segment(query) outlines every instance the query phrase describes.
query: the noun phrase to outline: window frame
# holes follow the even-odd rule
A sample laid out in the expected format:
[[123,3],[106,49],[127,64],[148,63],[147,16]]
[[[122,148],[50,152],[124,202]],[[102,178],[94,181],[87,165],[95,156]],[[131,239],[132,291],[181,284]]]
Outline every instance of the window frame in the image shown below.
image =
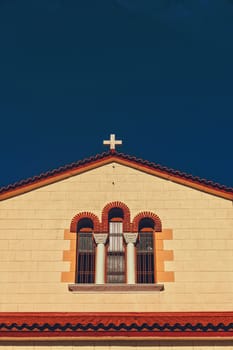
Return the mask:
[[[156,240],[154,235],[156,231],[161,231],[161,222],[158,216],[151,212],[141,212],[135,216],[132,222],[130,220],[130,212],[128,207],[124,203],[118,202],[113,202],[106,205],[102,211],[102,223],[95,214],[88,212],[83,212],[76,215],[73,219],[71,225],[71,229],[73,229],[75,224],[76,228],[80,219],[85,218],[91,218],[93,221],[93,230],[92,232],[93,238],[100,233],[109,235],[109,221],[122,221],[123,225],[122,236],[126,233],[138,233],[139,223],[142,218],[154,218],[155,228],[153,232],[153,242],[154,250],[153,248],[154,262],[154,283],[136,283],[132,285],[127,284],[127,247],[125,243],[123,243],[125,258],[125,269],[124,273],[125,279],[124,283],[107,283],[107,273],[106,262],[107,248],[108,240],[104,248],[105,255],[104,285],[95,285],[95,278],[93,283],[88,283],[84,284],[76,283],[69,284],[68,288],[71,291],[104,291],[108,292],[117,291],[160,291],[164,289],[164,284],[157,284],[156,271]],[[117,218],[111,217],[109,220],[109,213],[113,208],[122,210],[123,214],[122,218]],[[136,253],[136,247],[134,248],[135,260],[135,281],[137,276]],[[95,246],[95,254],[94,258],[96,261],[96,256],[97,246]],[[94,268],[94,273],[96,273],[96,265]],[[124,237],[122,242],[125,242]],[[76,255],[77,253],[77,247],[76,249]],[[77,259],[76,264],[77,266]]]
[[[126,249],[124,241],[123,230],[123,222],[122,218],[115,217],[111,219],[110,218],[109,223],[108,242],[105,248],[105,283],[106,285],[113,284],[126,284],[127,280],[126,275],[127,271],[126,260]],[[107,282],[108,278],[108,256],[110,256],[109,252],[108,251],[110,239],[111,230],[110,229],[110,224],[112,223],[122,223],[122,233],[121,231],[122,239],[122,249],[124,260],[123,264],[124,268],[123,270],[124,282],[111,282],[113,283]],[[121,251],[115,251],[118,253]]]
[[[155,284],[156,282],[156,254],[155,239],[154,234],[155,236],[154,230],[144,229],[138,232],[138,241],[136,244],[135,249],[136,259],[135,263],[136,283],[139,284]],[[138,268],[139,264],[138,263],[138,256],[140,255],[140,251],[138,248],[141,237],[141,236],[149,234],[151,235],[152,245],[152,251],[150,255],[151,255],[151,265],[152,269],[151,274],[153,281],[149,282],[137,282],[139,277],[139,273]],[[144,275],[144,270],[141,274],[148,277],[149,279],[149,273],[147,269],[147,271]],[[144,252],[145,256],[146,256],[147,251]],[[147,261],[145,261],[144,262],[147,266]]]
[[[96,254],[96,249],[94,241],[93,232],[94,231],[88,228],[84,228],[79,231],[78,232],[78,227],[77,229],[76,250],[76,261],[75,278],[75,282],[78,284],[88,284],[95,283],[95,274]],[[92,249],[94,249],[90,252],[93,254],[89,254],[88,253],[89,257],[85,256],[87,255],[88,251],[82,252],[79,248],[80,241],[82,234],[90,234],[90,238],[92,242]],[[83,262],[86,262],[86,260],[90,260],[91,267],[92,267],[89,272],[89,273],[92,277],[89,278],[94,282],[88,282],[84,281],[80,282],[79,281],[80,276],[84,276],[87,274],[88,276],[88,268],[86,272],[85,269],[85,264],[81,265],[81,262],[79,261],[79,257],[83,255]],[[88,244],[89,245],[90,241]]]

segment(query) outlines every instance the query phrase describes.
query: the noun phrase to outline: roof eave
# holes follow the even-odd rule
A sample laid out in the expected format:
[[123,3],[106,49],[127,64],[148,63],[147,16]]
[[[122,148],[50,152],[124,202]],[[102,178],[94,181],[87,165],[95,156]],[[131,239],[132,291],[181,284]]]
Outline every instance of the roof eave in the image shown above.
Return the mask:
[[79,165],[71,169],[65,170],[45,177],[32,182],[24,185],[20,185],[10,189],[0,194],[0,200],[3,200],[17,196],[48,185],[91,170],[110,163],[115,162],[135,169],[151,175],[155,176],[189,187],[193,188],[197,190],[229,200],[233,201],[233,193],[200,183],[200,181],[196,181],[192,179],[187,179],[180,175],[175,175],[167,170],[160,170],[159,168],[155,169],[155,168],[151,166],[146,164],[141,164],[135,157],[135,160],[131,159],[128,159],[120,154],[111,152],[100,158],[95,158],[89,162]]
[[232,312],[139,312],[116,312],[76,313],[68,312],[64,313],[60,312],[19,312],[17,313],[9,312],[0,313],[0,321],[1,325],[0,334],[0,341],[60,340],[114,340],[184,340],[228,340],[233,338]]

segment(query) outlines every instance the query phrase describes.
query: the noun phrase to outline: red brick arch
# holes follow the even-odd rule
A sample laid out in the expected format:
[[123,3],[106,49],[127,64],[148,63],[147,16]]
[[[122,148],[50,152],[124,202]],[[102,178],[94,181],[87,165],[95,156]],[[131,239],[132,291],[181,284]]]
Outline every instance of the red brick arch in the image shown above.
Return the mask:
[[82,219],[87,218],[92,220],[94,228],[94,232],[100,232],[100,222],[97,216],[94,214],[90,212],[81,212],[74,216],[71,222],[70,228],[70,232],[76,232],[78,222]]
[[153,220],[155,224],[155,231],[160,232],[162,231],[162,224],[160,218],[155,214],[151,212],[145,211],[143,212],[141,212],[134,217],[132,224],[132,231],[134,232],[138,232],[138,228],[140,220],[144,218],[149,218]]
[[126,232],[130,232],[130,211],[127,205],[122,202],[118,201],[113,202],[109,203],[103,208],[102,213],[102,232],[108,232],[108,214],[110,210],[114,208],[118,208],[122,209],[124,214],[123,225],[123,231]]

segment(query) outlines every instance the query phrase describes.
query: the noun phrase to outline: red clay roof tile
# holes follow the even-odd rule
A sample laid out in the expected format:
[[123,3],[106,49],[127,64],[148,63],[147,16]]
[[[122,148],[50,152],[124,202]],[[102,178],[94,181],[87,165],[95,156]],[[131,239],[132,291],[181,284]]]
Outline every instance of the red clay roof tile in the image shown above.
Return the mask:
[[222,185],[209,180],[208,180],[170,168],[139,158],[125,154],[114,151],[108,151],[76,162],[66,165],[27,179],[22,180],[13,184],[0,188],[0,195],[12,191],[25,187],[41,181],[47,179],[55,177],[58,175],[65,173],[70,170],[75,170],[90,164],[95,164],[95,162],[99,162],[96,166],[99,166],[100,161],[109,159],[109,160],[113,159],[113,161],[122,160],[127,161],[133,165],[143,166],[148,169],[155,170],[159,171],[161,174],[170,175],[180,179],[187,180],[191,184],[193,183],[202,185],[206,187],[206,188],[218,190],[225,193],[233,194],[233,188]]

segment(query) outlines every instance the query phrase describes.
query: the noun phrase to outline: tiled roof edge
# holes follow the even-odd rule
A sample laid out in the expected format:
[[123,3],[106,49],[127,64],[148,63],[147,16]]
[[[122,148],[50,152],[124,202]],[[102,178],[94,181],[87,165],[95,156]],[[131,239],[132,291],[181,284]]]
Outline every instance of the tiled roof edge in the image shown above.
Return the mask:
[[45,313],[41,312],[33,313],[0,313],[0,340],[9,337],[17,338],[24,337],[28,338],[39,337],[96,337],[111,336],[142,337],[160,336],[163,337],[218,337],[233,338],[233,331],[232,312],[182,312],[148,313],[144,312],[138,313],[71,313]]
[[172,175],[189,180],[194,181],[192,182],[197,182],[203,185],[209,186],[209,187],[225,191],[231,193],[233,193],[233,189],[232,187],[228,187],[224,185],[202,178],[185,173],[175,169],[166,167],[156,163],[141,159],[142,158],[137,158],[133,156],[122,154],[124,153],[118,153],[116,154],[124,159],[127,159],[131,161],[133,161],[152,168],[158,170],[163,171]]
[[68,170],[71,170],[80,166],[82,166],[95,161],[106,157],[112,154],[109,152],[104,152],[88,158],[87,158],[60,167],[32,177],[18,181],[14,183],[0,188],[0,194],[18,188],[22,187],[26,185],[33,184],[33,183],[62,173]]
[[173,332],[178,331],[187,332],[195,332],[199,331],[206,332],[233,332],[233,323],[229,323],[225,324],[221,323],[217,324],[209,323],[206,324],[202,323],[187,323],[183,324],[179,323],[156,323],[148,324],[145,319],[144,323],[139,324],[133,323],[126,324],[128,323],[123,322],[118,325],[111,323],[105,325],[101,322],[96,324],[90,322],[86,324],[79,323],[73,324],[69,322],[63,324],[58,322],[50,324],[46,322],[41,324],[37,323],[16,323],[14,322],[10,324],[2,323],[0,325],[0,332],[3,331],[53,331],[51,332],[60,331],[133,331],[156,331],[165,332],[169,331]]
[[75,162],[66,165],[41,174],[33,177],[28,178],[0,188],[0,195],[7,192],[27,185],[32,184],[38,181],[46,179],[65,172],[91,163],[96,161],[110,157],[114,157],[125,160],[131,161],[138,164],[175,176],[197,183],[204,185],[208,187],[229,193],[233,193],[233,188],[202,178],[164,166],[133,156],[127,155],[123,153],[114,152],[108,151],[110,152],[104,152],[88,158]]

